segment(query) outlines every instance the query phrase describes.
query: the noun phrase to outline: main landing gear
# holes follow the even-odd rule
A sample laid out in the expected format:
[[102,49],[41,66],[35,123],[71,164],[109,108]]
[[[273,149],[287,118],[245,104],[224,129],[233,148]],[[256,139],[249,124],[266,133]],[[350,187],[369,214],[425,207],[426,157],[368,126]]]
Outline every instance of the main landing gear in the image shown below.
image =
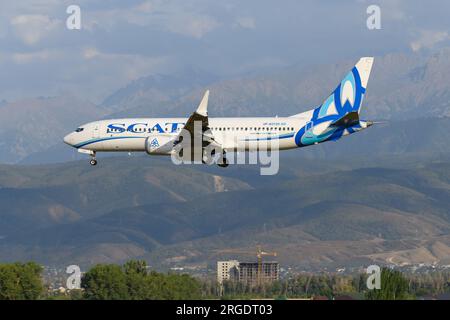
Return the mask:
[[217,165],[220,167],[225,168],[229,166],[229,162],[228,161],[226,158],[226,154],[224,151],[222,154],[222,157],[218,160]]
[[223,168],[228,167],[229,163],[226,158],[226,153],[223,149],[219,154],[216,154],[216,150],[214,148],[211,152],[210,156],[207,156],[204,151],[204,155],[202,161],[203,164],[211,164],[216,163],[218,166]]
[[218,166],[224,168],[228,167],[229,165],[228,161],[225,159],[223,163],[218,163]]

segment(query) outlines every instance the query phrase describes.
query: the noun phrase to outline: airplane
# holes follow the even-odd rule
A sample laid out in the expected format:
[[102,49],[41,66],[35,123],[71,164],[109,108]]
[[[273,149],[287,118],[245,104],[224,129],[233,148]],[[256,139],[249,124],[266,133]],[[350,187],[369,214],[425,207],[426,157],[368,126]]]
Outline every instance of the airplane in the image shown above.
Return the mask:
[[173,155],[185,135],[201,136],[201,144],[191,145],[191,152],[197,151],[202,152],[210,144],[219,155],[218,166],[228,167],[226,153],[236,151],[282,150],[304,147],[328,141],[336,141],[343,137],[360,131],[372,126],[374,122],[360,119],[359,114],[374,60],[374,57],[362,57],[321,105],[308,111],[286,117],[234,117],[208,118],[208,105],[209,91],[206,91],[198,107],[189,118],[136,118],[103,120],[91,122],[80,126],[73,132],[64,137],[64,142],[77,149],[81,153],[89,155],[91,165],[97,165],[96,152],[145,152],[150,155]]

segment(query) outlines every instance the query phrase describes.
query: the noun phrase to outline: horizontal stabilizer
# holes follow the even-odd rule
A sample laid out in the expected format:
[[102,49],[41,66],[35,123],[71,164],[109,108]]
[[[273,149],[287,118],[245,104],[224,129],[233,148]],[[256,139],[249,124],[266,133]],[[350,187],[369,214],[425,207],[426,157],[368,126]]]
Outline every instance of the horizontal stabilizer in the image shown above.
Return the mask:
[[360,120],[359,119],[359,115],[357,111],[353,111],[355,112],[350,112],[348,113],[343,117],[332,122],[330,126],[339,127],[349,127],[358,124]]

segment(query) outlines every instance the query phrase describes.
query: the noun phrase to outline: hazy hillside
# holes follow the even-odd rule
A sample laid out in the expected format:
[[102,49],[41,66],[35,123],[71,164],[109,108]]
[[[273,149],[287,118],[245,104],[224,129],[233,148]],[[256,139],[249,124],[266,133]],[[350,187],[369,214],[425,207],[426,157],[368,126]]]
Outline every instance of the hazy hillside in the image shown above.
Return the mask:
[[162,107],[189,93],[194,90],[216,81],[217,77],[191,68],[172,75],[163,75],[159,74],[147,76],[134,81],[125,87],[118,90],[106,98],[101,105],[111,111],[126,110],[137,107],[146,108],[150,111],[154,105]]
[[[282,263],[316,267],[357,264],[372,259],[383,261],[394,258],[399,262],[435,261],[447,262],[450,252],[450,206],[450,162],[438,162],[425,165],[409,164],[404,169],[365,167],[351,169],[352,165],[341,161],[328,165],[324,162],[283,160],[281,174],[271,177],[258,176],[256,167],[237,167],[224,170],[199,166],[177,167],[168,162],[146,158],[105,159],[95,171],[84,162],[32,167],[2,166],[0,171],[1,228],[0,260],[33,259],[54,264],[74,263],[89,264],[102,261],[119,261],[133,257],[148,256],[154,265],[167,266],[206,263],[217,258],[217,250],[241,247],[251,249],[260,244],[280,252],[279,259]],[[7,200],[18,194],[22,195],[17,204]]]
[[44,98],[28,99],[5,104],[0,107],[0,163],[4,163],[17,162],[32,153],[41,151],[61,141],[62,137],[79,125],[100,117],[104,114],[103,110],[88,102],[75,97],[54,97],[50,98]]
[[2,209],[0,229],[0,235],[8,237],[14,234],[18,229],[28,233],[30,228],[36,228],[81,220],[98,216],[115,209],[146,204],[166,202],[183,202],[196,195],[229,190],[237,190],[251,188],[246,183],[230,178],[221,178],[211,174],[204,174],[185,168],[173,167],[153,161],[144,161],[138,162],[130,159],[131,166],[126,165],[127,161],[115,159],[95,168],[88,166],[85,162],[73,163],[65,165],[26,167],[6,166],[0,166],[0,205]]
[[[312,66],[307,69],[293,66],[274,73],[252,77],[246,77],[222,81],[206,86],[211,90],[210,101],[210,116],[218,116],[291,115],[321,104],[328,95],[357,61],[356,56],[355,59],[332,65]],[[423,56],[415,53],[407,54],[392,54],[376,58],[369,85],[363,115],[375,119],[406,119],[450,115],[450,79],[447,71],[450,67],[450,49],[447,48],[431,56]],[[168,105],[148,104],[127,111],[118,115],[151,116],[189,114],[200,99],[206,87],[194,91]]]

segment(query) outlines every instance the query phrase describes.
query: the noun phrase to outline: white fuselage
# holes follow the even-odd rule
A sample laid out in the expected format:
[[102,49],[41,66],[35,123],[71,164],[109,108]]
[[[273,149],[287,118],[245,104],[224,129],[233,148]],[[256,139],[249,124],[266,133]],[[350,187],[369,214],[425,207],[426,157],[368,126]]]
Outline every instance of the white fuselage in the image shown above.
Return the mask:
[[[95,155],[97,151],[144,151],[152,155],[167,155],[196,153],[199,151],[209,153],[209,146],[213,148],[211,154],[223,154],[229,151],[283,150],[312,145],[328,141],[337,141],[342,137],[365,129],[373,124],[373,122],[360,120],[359,114],[373,62],[373,57],[362,57],[321,105],[311,110],[288,117],[215,118],[209,117],[207,112],[209,91],[207,90],[196,110],[189,118],[140,118],[101,120],[86,124],[64,137],[64,142],[91,156],[91,164],[96,165]],[[186,130],[181,131],[187,123]],[[187,137],[186,132],[193,137]]]
[[[184,118],[130,118],[122,119],[103,120],[89,123],[80,127],[81,131],[71,133],[64,138],[65,142],[79,149],[97,152],[120,151],[129,152],[146,151],[145,145],[147,137],[155,137],[174,138],[178,135],[188,119]],[[209,118],[209,127],[215,139],[226,150],[234,150],[239,149],[248,151],[265,149],[270,141],[277,140],[277,145],[280,150],[289,149],[297,147],[295,140],[295,134],[304,126],[310,117],[310,112],[306,112],[305,116],[287,117],[223,118]]]

